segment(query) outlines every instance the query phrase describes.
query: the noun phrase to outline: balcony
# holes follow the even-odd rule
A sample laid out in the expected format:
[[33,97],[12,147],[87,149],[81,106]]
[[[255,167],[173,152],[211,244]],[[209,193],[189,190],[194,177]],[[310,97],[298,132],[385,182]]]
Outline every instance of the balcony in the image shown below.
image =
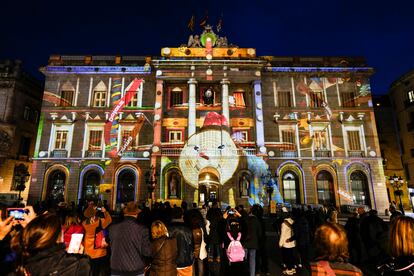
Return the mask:
[[[223,150],[217,149],[213,149],[207,150],[203,153],[208,156],[215,157],[222,156],[222,155],[224,151],[224,155],[228,155],[230,154],[240,156],[255,156],[257,152],[255,148],[243,148],[241,149],[237,149],[232,151],[234,152],[229,153],[229,151],[224,149]],[[162,155],[169,156],[179,156],[181,153],[182,149],[180,148],[162,148],[161,153]]]
[[327,149],[317,149],[319,150],[314,150],[314,156],[318,158],[330,158],[331,156],[331,151]]
[[294,158],[298,157],[298,155],[297,150],[279,150],[275,151],[275,153],[276,158],[277,157],[288,158]]
[[90,150],[86,151],[85,157],[94,158],[102,158],[102,150]]
[[51,156],[51,157],[56,158],[67,158],[68,154],[67,150],[63,149],[56,149],[52,151]]
[[348,153],[348,157],[354,158],[358,158],[365,157],[365,152],[364,152],[360,150],[349,150]]
[[122,157],[125,158],[137,158],[139,157],[139,153],[136,151],[128,151],[124,152],[124,153]]

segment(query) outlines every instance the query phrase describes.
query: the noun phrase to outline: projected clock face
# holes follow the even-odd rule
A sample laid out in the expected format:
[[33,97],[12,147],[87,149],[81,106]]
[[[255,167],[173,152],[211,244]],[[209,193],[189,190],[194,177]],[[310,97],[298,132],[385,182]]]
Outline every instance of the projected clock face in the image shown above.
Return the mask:
[[198,181],[200,170],[207,168],[212,168],[218,171],[219,175],[220,183],[223,184],[231,178],[238,166],[239,158],[236,145],[235,145],[228,132],[224,130],[207,130],[196,134],[192,135],[184,146],[179,159],[179,165],[185,181],[195,187],[198,187]]

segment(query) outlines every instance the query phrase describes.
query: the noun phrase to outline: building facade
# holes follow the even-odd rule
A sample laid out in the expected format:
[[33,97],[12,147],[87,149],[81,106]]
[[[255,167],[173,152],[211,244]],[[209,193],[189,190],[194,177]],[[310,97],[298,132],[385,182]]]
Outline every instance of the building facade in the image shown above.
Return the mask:
[[[18,195],[21,176],[30,174],[32,163],[29,158],[33,155],[36,139],[37,129],[42,103],[42,87],[40,82],[29,75],[22,69],[21,62],[17,60],[14,61],[9,60],[0,62],[0,199],[5,200],[12,194]],[[22,198],[26,201],[29,190],[27,186],[22,192]],[[25,183],[28,187],[29,182]]]
[[384,95],[382,96],[378,96],[373,98],[375,114],[377,124],[378,136],[381,147],[381,155],[383,158],[383,164],[386,181],[388,201],[397,203],[399,206],[399,195],[396,189],[389,180],[396,176],[403,178],[403,186],[397,190],[402,190],[401,200],[405,210],[412,210],[412,205],[410,200],[409,191],[405,175],[399,141],[395,124],[395,116],[389,116],[394,114],[392,105],[388,95]]
[[410,192],[409,196],[412,203],[414,202],[414,180],[413,176],[414,172],[414,143],[413,139],[414,123],[414,72],[412,71],[406,74],[392,84],[390,88],[389,95],[393,109],[396,124],[402,163],[404,168],[404,178],[408,183],[409,192]]
[[[30,193],[31,200],[61,200],[78,202],[85,199],[100,198],[108,200],[113,207],[129,200],[144,201],[148,198],[179,203],[183,200],[202,204],[214,200],[231,205],[260,203],[266,205],[270,202],[296,204],[365,205],[382,210],[386,208],[388,202],[369,82],[373,69],[366,66],[362,59],[317,57],[309,58],[257,56],[254,48],[241,48],[227,43],[227,39],[216,35],[210,27],[199,36],[190,37],[189,44],[176,48],[162,48],[160,57],[103,56],[52,56],[42,71],[46,75],[45,94],[42,110],[42,136],[38,144]],[[133,87],[139,87],[119,114],[119,99],[129,93]]]

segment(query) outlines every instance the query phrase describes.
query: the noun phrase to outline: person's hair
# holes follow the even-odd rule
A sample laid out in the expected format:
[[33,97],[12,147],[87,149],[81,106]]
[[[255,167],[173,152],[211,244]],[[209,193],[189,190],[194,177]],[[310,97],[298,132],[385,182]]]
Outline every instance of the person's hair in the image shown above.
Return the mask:
[[181,219],[183,217],[183,213],[184,213],[182,208],[178,207],[176,207],[172,209],[172,214],[171,214],[173,219]]
[[157,220],[153,222],[151,226],[151,234],[153,239],[156,239],[162,237],[167,236],[168,232],[167,228],[163,222],[159,220]]
[[28,258],[35,255],[39,252],[48,248],[50,248],[57,244],[58,239],[61,234],[61,222],[58,216],[53,214],[47,213],[34,218],[26,227],[15,236],[13,238],[11,242],[11,249],[17,252],[21,262],[17,270],[17,275],[24,275],[24,269],[23,265],[25,261]]
[[389,243],[391,255],[394,257],[409,256],[414,256],[414,238],[413,240],[414,232],[414,219],[410,217],[404,216],[400,216],[395,218],[391,225],[390,232],[390,236]]
[[64,226],[66,228],[70,227],[72,225],[76,225],[80,223],[80,220],[77,214],[75,213],[71,213],[67,215],[65,219]]
[[346,262],[349,258],[348,247],[348,241],[345,230],[339,224],[329,223],[330,222],[322,224],[317,230],[316,229],[314,242],[315,244],[315,252],[316,260],[321,260],[342,262]]

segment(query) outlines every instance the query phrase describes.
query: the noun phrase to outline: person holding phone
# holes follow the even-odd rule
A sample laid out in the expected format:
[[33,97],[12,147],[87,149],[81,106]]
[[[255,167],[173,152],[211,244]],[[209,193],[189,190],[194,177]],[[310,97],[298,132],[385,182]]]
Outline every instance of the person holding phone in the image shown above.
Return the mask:
[[14,236],[11,243],[11,247],[17,254],[18,266],[15,275],[89,275],[90,269],[89,261],[88,257],[80,254],[68,254],[65,250],[65,245],[61,243],[62,235],[60,218],[54,214],[46,213],[34,218],[26,225],[24,229]]
[[74,234],[80,234],[84,235],[85,231],[84,227],[83,227],[79,218],[76,213],[71,213],[66,216],[64,225],[62,226],[63,236],[63,240],[67,249],[68,249],[70,243]]

